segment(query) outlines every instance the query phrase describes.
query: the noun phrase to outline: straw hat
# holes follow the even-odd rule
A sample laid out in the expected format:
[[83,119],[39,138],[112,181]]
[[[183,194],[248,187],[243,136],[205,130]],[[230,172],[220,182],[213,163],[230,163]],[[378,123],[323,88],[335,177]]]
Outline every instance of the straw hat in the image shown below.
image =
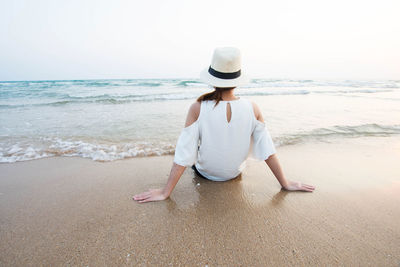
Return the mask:
[[222,47],[215,49],[210,66],[202,71],[200,75],[201,81],[212,86],[219,87],[236,87],[243,84],[243,83],[247,82],[247,78],[243,74],[241,70],[241,54],[239,49],[232,47]]

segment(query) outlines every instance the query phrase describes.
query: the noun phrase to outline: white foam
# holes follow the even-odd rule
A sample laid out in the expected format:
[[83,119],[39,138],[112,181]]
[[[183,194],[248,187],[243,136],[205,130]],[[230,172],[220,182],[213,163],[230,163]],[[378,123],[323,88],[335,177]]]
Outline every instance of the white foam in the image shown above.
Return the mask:
[[[12,143],[8,143],[0,142],[0,162],[10,162],[23,161],[56,156],[64,156],[90,158],[96,161],[111,161],[128,158],[154,156],[171,155],[174,153],[175,145],[167,142],[142,142],[115,143],[101,142],[87,142],[80,140],[72,140],[57,138],[43,138],[35,143],[31,141]],[[325,128],[317,128],[310,131],[287,134],[274,137],[275,146],[289,145],[312,140],[325,140],[331,138],[356,137],[400,135],[400,125],[363,124],[350,126],[341,125]]]
[[111,161],[128,158],[136,157],[157,156],[173,154],[174,152],[175,145],[167,142],[147,142],[125,143],[118,144],[98,143],[91,143],[78,140],[66,140],[58,138],[53,139],[47,138],[42,140],[42,143],[34,144],[19,143],[8,145],[4,144],[0,144],[0,162],[10,162],[23,161],[41,158],[57,156],[73,156],[86,158],[90,158],[96,161]]

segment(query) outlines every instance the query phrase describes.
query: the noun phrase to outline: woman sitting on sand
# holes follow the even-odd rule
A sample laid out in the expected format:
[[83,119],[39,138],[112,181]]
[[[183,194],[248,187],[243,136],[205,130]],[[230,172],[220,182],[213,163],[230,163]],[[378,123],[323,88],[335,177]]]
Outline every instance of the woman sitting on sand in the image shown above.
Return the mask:
[[235,87],[243,83],[244,77],[241,73],[241,58],[239,49],[228,47],[215,49],[210,67],[202,72],[201,77],[202,81],[214,87],[214,91],[201,96],[190,107],[186,120],[185,126],[177,142],[174,161],[166,186],[162,189],[151,189],[132,198],[140,203],[163,200],[168,198],[182,175],[186,167],[191,166],[198,175],[206,179],[217,181],[226,181],[237,177],[245,167],[245,162],[250,152],[254,158],[265,161],[279,182],[283,189],[291,191],[305,191],[312,192],[315,188],[314,186],[287,180],[284,175],[280,166],[272,140],[265,126],[263,118],[259,108],[255,103],[243,98],[235,97],[234,92]]

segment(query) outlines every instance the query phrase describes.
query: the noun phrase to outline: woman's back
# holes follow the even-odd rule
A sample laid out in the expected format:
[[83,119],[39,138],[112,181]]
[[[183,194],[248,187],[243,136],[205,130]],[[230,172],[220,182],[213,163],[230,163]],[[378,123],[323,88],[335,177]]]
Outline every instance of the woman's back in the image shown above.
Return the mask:
[[183,130],[179,138],[177,143],[174,162],[183,166],[190,166],[195,163],[197,170],[204,176],[211,180],[218,181],[224,181],[234,178],[239,175],[245,166],[245,161],[248,157],[252,140],[257,146],[253,146],[253,155],[257,158],[264,160],[270,155],[276,152],[269,134],[265,129],[265,125],[257,120],[254,113],[252,104],[248,99],[241,98],[236,100],[220,101],[216,106],[214,101],[202,101],[198,118],[194,123]]
[[[198,120],[199,125],[200,143],[196,165],[197,170],[204,176],[212,180],[225,180],[233,178],[240,174],[244,167],[244,162],[248,156],[252,133],[254,128],[255,118],[251,102],[246,99],[241,99],[230,101],[220,101],[215,107],[215,101],[205,101],[201,102],[200,114]],[[229,116],[231,120],[228,122]]]

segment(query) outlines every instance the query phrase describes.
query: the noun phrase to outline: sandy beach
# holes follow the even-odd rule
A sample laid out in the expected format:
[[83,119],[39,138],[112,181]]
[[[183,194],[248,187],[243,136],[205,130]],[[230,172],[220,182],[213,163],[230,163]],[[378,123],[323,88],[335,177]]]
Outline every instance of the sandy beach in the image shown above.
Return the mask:
[[372,137],[356,139],[343,139],[336,142],[292,145],[279,148],[278,153],[287,178],[316,185],[317,189],[312,193],[306,193],[281,191],[278,183],[263,162],[250,161],[241,178],[222,183],[207,181],[195,176],[191,169],[187,169],[170,198],[166,201],[143,204],[134,203],[132,195],[147,189],[164,186],[172,161],[172,156],[137,158],[104,163],[80,158],[57,157],[23,162],[0,164],[0,266],[11,266],[196,266],[398,266],[400,262],[400,166],[400,139],[396,137],[386,138]]

